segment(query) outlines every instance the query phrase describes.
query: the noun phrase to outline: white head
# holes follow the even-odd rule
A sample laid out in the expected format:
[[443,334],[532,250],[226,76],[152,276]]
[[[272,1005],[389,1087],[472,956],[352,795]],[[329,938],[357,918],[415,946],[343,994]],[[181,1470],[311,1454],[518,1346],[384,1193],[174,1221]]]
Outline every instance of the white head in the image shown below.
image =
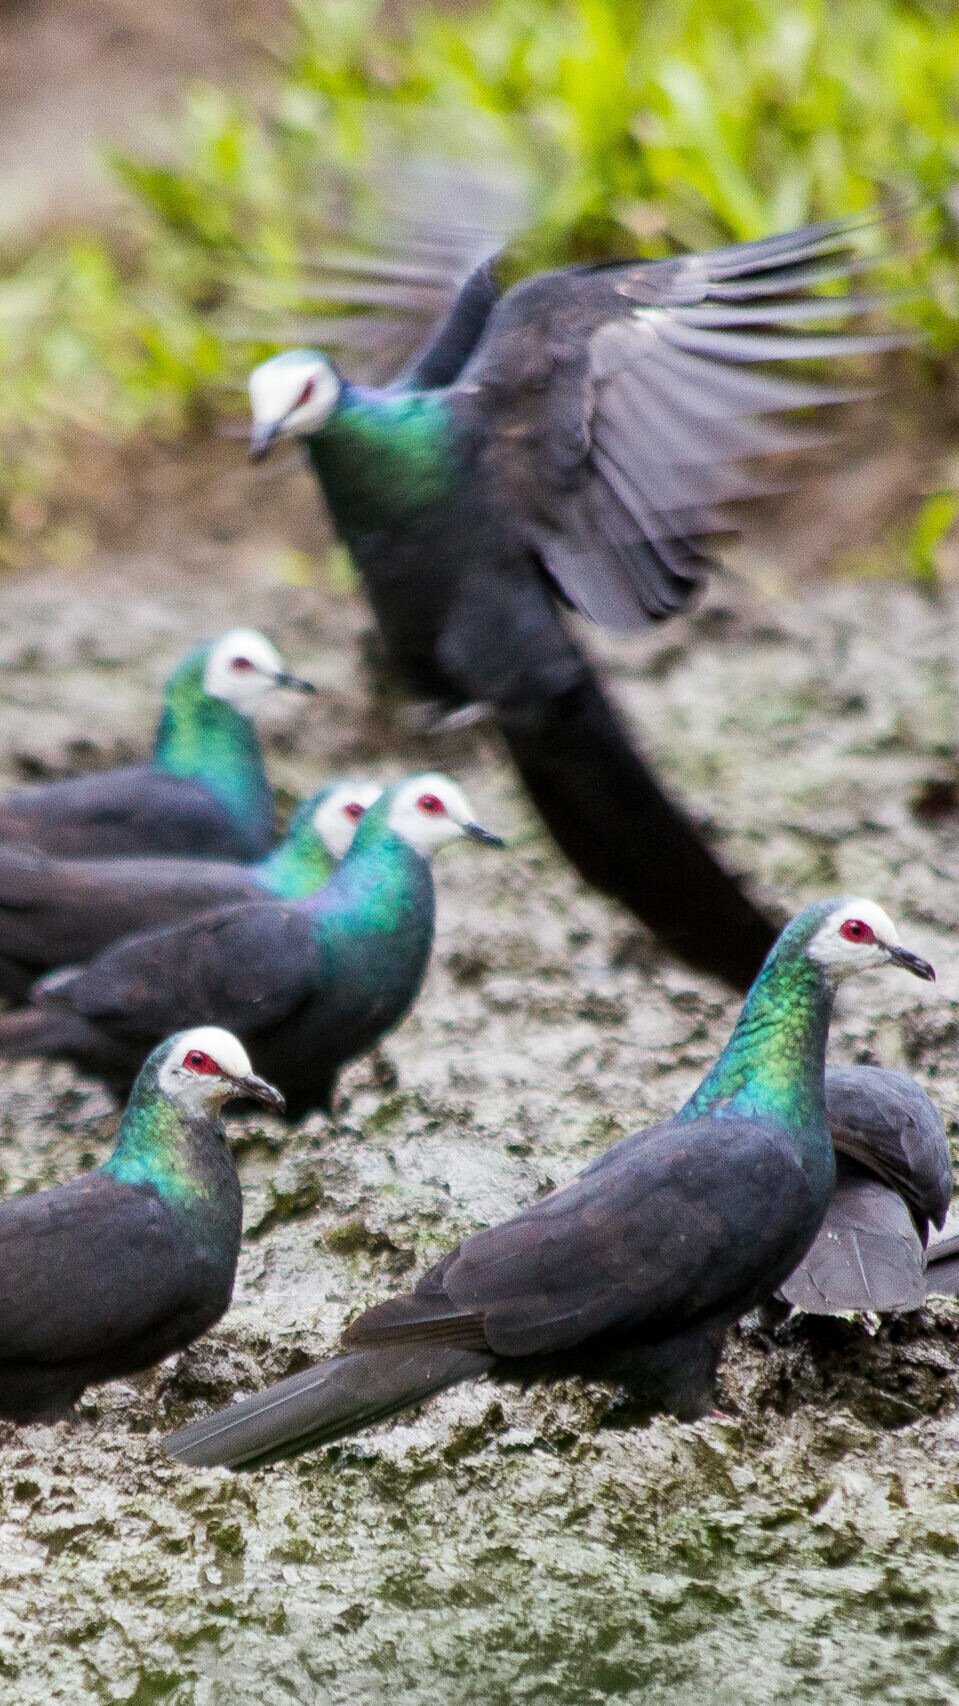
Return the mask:
[[315,692],[312,684],[290,674],[279,652],[265,636],[254,630],[239,628],[227,633],[210,646],[204,669],[203,688],[209,696],[223,700],[245,715],[249,715],[272,689],[283,686],[306,692]]
[[266,455],[274,441],[283,436],[304,436],[319,431],[327,422],[338,400],[342,387],[342,380],[328,359],[318,352],[304,349],[287,350],[262,363],[251,373],[248,384],[252,416],[251,456],[256,459]]
[[407,779],[393,790],[386,822],[393,831],[421,854],[428,856],[448,842],[460,837],[501,847],[502,840],[477,824],[466,796],[456,784],[441,774],[428,773]]
[[245,1048],[234,1034],[217,1026],[200,1026],[174,1034],[164,1046],[166,1051],[158,1066],[157,1083],[159,1090],[192,1113],[216,1112],[227,1100],[252,1099],[279,1110],[284,1106],[281,1093],[255,1075]]
[[807,955],[822,968],[829,983],[835,985],[852,975],[893,963],[926,980],[934,980],[934,970],[926,961],[902,946],[896,926],[880,906],[868,900],[856,897],[839,902],[820,925],[808,944]]
[[341,860],[351,846],[357,825],[364,814],[382,792],[380,785],[370,782],[343,783],[331,789],[313,812],[313,830],[334,859]]

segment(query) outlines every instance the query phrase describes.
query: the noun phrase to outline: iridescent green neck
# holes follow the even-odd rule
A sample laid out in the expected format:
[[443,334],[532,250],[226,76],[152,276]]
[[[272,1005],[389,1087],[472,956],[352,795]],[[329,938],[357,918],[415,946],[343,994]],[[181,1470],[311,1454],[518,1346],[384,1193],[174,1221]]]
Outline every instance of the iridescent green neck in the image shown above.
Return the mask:
[[208,653],[205,647],[191,654],[172,675],[166,687],[164,708],[157,732],[152,762],[153,767],[172,775],[199,781],[226,807],[232,818],[250,831],[250,840],[260,835],[269,840],[273,825],[273,800],[264,769],[261,748],[252,722],[224,700],[206,693],[203,682]]
[[807,908],[782,932],[751,989],[733,1033],[722,1054],[677,1118],[685,1121],[702,1115],[773,1118],[790,1130],[804,1149],[828,1139],[824,1083],[825,1053],[833,996],[818,966],[806,954],[807,945],[829,912],[832,903]]
[[322,796],[317,796],[302,804],[291,821],[286,837],[272,853],[251,868],[251,877],[265,889],[286,899],[297,899],[316,892],[327,883],[336,867],[335,861],[317,833],[314,822],[315,813]]
[[165,1096],[158,1091],[149,1073],[143,1073],[135,1085],[122,1119],[114,1152],[100,1170],[126,1184],[153,1187],[162,1197],[183,1208],[199,1207],[212,1196],[212,1187],[197,1162],[197,1135],[186,1116]]
[[321,431],[306,440],[312,465],[324,488],[334,519],[341,532],[369,531],[398,520],[405,510],[443,500],[455,479],[457,464],[454,435],[448,407],[441,392],[381,393],[344,384],[337,406]]
[[[363,938],[390,937],[392,955],[402,957],[400,943],[417,955],[431,946],[435,919],[435,899],[429,862],[389,827],[392,790],[388,790],[364,813],[349,851],[313,904],[327,944],[338,944],[346,955]],[[384,961],[366,953],[362,957],[374,979],[388,979],[394,966],[389,956]]]

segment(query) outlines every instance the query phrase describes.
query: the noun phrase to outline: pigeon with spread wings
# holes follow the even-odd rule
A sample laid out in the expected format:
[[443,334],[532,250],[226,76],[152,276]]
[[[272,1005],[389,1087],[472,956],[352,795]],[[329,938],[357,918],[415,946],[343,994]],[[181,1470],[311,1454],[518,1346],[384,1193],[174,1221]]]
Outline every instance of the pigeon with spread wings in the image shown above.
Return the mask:
[[251,376],[252,453],[259,458],[285,435],[303,440],[337,531],[353,554],[394,665],[413,692],[451,714],[479,704],[490,711],[545,823],[588,881],[626,904],[684,959],[745,989],[775,938],[773,926],[727,873],[639,756],[562,611],[570,605],[609,627],[626,630],[685,608],[710,564],[710,535],[727,524],[725,507],[778,486],[784,454],[808,442],[809,431],[783,422],[795,410],[832,416],[843,389],[785,372],[791,362],[872,355],[901,340],[889,334],[855,334],[831,325],[873,306],[870,300],[815,292],[861,268],[856,227],[838,222],[675,260],[576,266],[532,278],[501,294],[495,260],[474,271],[428,348],[391,387],[374,389],[349,383],[318,351],[292,349],[262,364]]

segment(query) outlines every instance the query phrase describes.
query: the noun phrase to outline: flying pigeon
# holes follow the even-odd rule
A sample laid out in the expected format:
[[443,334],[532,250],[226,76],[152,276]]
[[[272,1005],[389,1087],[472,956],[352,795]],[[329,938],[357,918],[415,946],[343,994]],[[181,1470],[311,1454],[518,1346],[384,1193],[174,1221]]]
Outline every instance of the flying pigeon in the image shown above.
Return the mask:
[[282,437],[302,440],[336,529],[356,563],[393,663],[410,691],[455,722],[479,707],[491,714],[536,806],[564,851],[588,881],[628,906],[678,955],[745,991],[775,938],[775,929],[710,851],[685,813],[671,802],[630,740],[562,610],[565,604],[611,629],[631,630],[687,607],[710,565],[709,537],[729,528],[728,505],[781,487],[784,456],[809,444],[809,428],[784,425],[783,415],[818,410],[821,421],[852,393],[782,371],[790,363],[874,354],[904,340],[827,329],[874,303],[816,289],[863,269],[855,223],[835,222],[676,259],[574,266],[528,279],[503,293],[495,258],[474,271],[421,357],[384,390],[352,384],[314,349],[291,349],[261,364],[250,376],[253,457],[263,457]]

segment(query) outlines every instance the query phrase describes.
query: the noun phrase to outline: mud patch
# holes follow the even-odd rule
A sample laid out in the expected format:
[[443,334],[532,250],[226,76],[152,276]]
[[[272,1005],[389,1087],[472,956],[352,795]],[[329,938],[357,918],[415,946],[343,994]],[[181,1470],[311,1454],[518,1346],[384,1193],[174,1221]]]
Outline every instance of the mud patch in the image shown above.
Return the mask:
[[[0,1433],[0,1699],[214,1706],[458,1702],[581,1705],[619,1698],[666,1706],[783,1701],[953,1703],[959,1693],[959,1310],[949,1302],[882,1324],[751,1319],[730,1339],[717,1418],[633,1428],[616,1394],[579,1380],[528,1390],[485,1382],[445,1394],[404,1420],[252,1478],[187,1472],[167,1461],[160,1440],[171,1426],[298,1367],[333,1343],[344,1319],[402,1284],[454,1241],[559,1183],[620,1135],[675,1108],[723,1043],[736,1007],[722,988],[671,963],[627,919],[580,886],[547,844],[489,736],[417,742],[382,700],[369,716],[362,608],[348,597],[283,580],[283,559],[230,529],[200,552],[188,531],[99,558],[74,577],[41,574],[0,585],[0,762],[4,780],[126,758],[146,745],[164,670],[197,636],[241,622],[263,625],[323,690],[315,705],[274,703],[266,731],[272,774],[290,799],[332,774],[369,768],[383,778],[423,764],[454,769],[484,820],[508,835],[509,855],[459,849],[438,863],[439,939],[423,999],[379,1062],[351,1069],[335,1122],[314,1118],[292,1131],[259,1116],[236,1126],[247,1225],[234,1310],[214,1335],[156,1374],[88,1394],[78,1424]],[[953,763],[958,651],[956,609],[892,587],[822,591],[774,608],[730,585],[696,619],[607,654],[616,689],[652,751],[733,863],[753,873],[758,894],[792,907],[827,891],[875,894],[941,973],[931,990],[888,974],[849,990],[836,1013],[833,1058],[910,1066],[936,1097],[954,1134],[959,1103],[959,818],[911,807]],[[64,1179],[108,1153],[116,1120],[108,1095],[66,1069],[20,1065],[0,1079],[0,1166],[6,1191]]]

